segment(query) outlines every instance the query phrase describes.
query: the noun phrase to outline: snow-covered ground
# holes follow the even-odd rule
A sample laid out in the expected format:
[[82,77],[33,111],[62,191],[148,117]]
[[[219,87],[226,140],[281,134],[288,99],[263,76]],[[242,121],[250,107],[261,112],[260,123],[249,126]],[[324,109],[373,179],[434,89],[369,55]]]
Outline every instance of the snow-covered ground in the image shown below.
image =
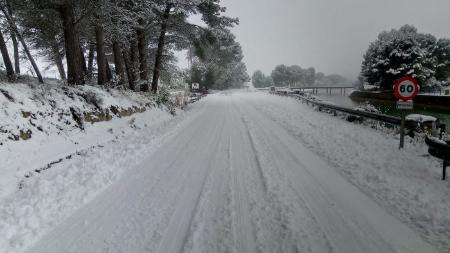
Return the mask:
[[[155,108],[154,98],[137,93],[126,91],[108,90],[90,86],[70,87],[52,84],[0,83],[0,156],[2,161],[0,168],[0,200],[15,191],[24,179],[38,173],[49,164],[76,153],[112,140],[133,131],[133,117],[122,117],[136,111],[141,111],[145,109],[153,109],[143,115],[149,120],[170,117],[166,112]],[[80,122],[74,121],[74,113],[79,116]],[[93,121],[99,121],[94,124]]]
[[[395,216],[418,232],[442,252],[450,252],[450,202],[448,198],[450,194],[450,183],[441,181],[442,165],[440,161],[429,156],[424,142],[418,142],[407,137],[405,150],[398,150],[399,138],[396,134],[348,122],[324,113],[320,113],[296,100],[288,98],[281,99],[264,95],[257,94],[245,97],[252,106],[271,120],[281,126],[311,150],[335,168],[339,173]],[[265,96],[264,103],[259,103],[260,96]]]
[[22,190],[16,192],[4,200],[0,208],[0,252],[261,252],[448,252],[450,247],[449,200],[450,184],[440,181],[439,162],[423,155],[427,152],[423,146],[408,143],[407,148],[401,151],[397,149],[398,141],[394,136],[321,113],[292,99],[255,92],[224,92],[212,95],[189,107],[187,111],[172,118],[150,111],[135,117],[133,130],[98,147],[81,152],[26,181]]
[[[166,109],[149,106],[146,111],[125,117],[114,117],[109,121],[92,124],[86,123],[83,131],[75,127],[62,129],[58,132],[50,130],[33,136],[30,140],[7,141],[0,150],[0,156],[3,162],[0,171],[5,175],[1,181],[3,188],[0,209],[0,252],[20,252],[37,241],[41,237],[102,191],[128,173],[158,147],[165,139],[178,132],[178,123],[185,119],[183,111],[178,111],[179,115],[174,117]],[[112,105],[127,108],[150,102],[148,98],[139,98],[139,95],[119,94],[112,96],[105,94],[102,105],[108,106],[108,98]],[[45,127],[51,128],[53,123],[61,123],[51,117],[39,121],[37,116],[37,121]],[[17,105],[28,109],[35,110],[32,106],[27,105],[30,96],[24,96],[23,102]],[[9,93],[15,95],[16,102],[22,100],[16,95],[26,93],[15,90]],[[11,105],[3,103],[4,109],[15,110]],[[68,104],[58,104],[58,108],[62,110]],[[97,96],[101,95],[102,90],[95,90]],[[87,105],[80,101],[78,105],[82,107]],[[80,87],[76,89],[88,89],[93,87]],[[126,102],[120,99],[131,99]],[[59,98],[57,93],[54,97]]]

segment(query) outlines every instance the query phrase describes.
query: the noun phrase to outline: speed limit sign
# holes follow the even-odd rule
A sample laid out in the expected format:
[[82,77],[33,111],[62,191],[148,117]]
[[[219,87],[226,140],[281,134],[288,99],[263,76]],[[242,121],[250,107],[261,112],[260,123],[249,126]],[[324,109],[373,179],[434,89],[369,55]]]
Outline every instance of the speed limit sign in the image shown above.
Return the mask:
[[395,95],[399,100],[397,103],[397,109],[400,111],[401,115],[400,138],[400,143],[399,147],[401,150],[404,146],[405,126],[405,111],[413,109],[413,100],[417,95],[419,91],[419,87],[418,83],[414,78],[410,77],[404,77],[398,80],[397,80],[394,86],[394,91]]
[[394,88],[395,96],[399,99],[404,101],[413,100],[417,95],[419,91],[419,87],[418,83],[414,78],[410,77],[404,77],[398,80],[397,80],[394,86]]

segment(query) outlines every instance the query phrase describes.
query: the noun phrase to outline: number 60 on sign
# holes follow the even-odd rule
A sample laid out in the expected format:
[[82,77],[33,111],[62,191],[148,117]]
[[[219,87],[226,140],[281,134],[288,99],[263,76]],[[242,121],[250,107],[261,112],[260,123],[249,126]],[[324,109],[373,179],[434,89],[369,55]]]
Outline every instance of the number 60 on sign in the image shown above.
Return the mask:
[[410,77],[404,77],[398,80],[397,80],[394,86],[394,90],[395,96],[399,99],[404,101],[413,100],[417,95],[419,91],[419,87],[418,83],[414,78]]

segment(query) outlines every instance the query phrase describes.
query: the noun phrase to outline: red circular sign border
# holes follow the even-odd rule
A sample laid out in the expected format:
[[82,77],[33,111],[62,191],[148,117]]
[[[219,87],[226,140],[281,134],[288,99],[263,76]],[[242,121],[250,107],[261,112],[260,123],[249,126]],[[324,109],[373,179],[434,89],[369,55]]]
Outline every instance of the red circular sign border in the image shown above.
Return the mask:
[[[397,80],[394,86],[394,91],[395,95],[397,98],[402,100],[405,101],[413,100],[417,95],[419,91],[419,86],[417,80],[414,79],[414,78],[407,76]],[[409,97],[405,97],[401,95],[398,89],[401,83],[405,81],[410,81],[414,84],[415,88],[415,89],[414,93],[410,96]]]

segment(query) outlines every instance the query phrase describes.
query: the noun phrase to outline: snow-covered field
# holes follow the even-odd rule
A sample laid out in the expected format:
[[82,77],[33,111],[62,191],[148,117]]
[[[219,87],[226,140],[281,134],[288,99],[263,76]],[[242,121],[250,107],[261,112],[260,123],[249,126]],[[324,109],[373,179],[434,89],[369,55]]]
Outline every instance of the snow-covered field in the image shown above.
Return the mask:
[[[0,252],[284,252],[448,252],[450,248],[450,220],[449,183],[440,181],[440,165],[438,161],[425,156],[426,148],[419,143],[407,143],[407,148],[399,152],[397,136],[359,125],[319,112],[292,99],[265,94],[261,92],[222,92],[207,97],[174,118],[159,110],[151,110],[134,117],[132,130],[113,132],[113,138],[91,149],[87,149],[53,166],[39,175],[26,180],[21,190],[7,196],[0,208]],[[113,119],[123,123],[123,129],[129,129],[130,119]]]

